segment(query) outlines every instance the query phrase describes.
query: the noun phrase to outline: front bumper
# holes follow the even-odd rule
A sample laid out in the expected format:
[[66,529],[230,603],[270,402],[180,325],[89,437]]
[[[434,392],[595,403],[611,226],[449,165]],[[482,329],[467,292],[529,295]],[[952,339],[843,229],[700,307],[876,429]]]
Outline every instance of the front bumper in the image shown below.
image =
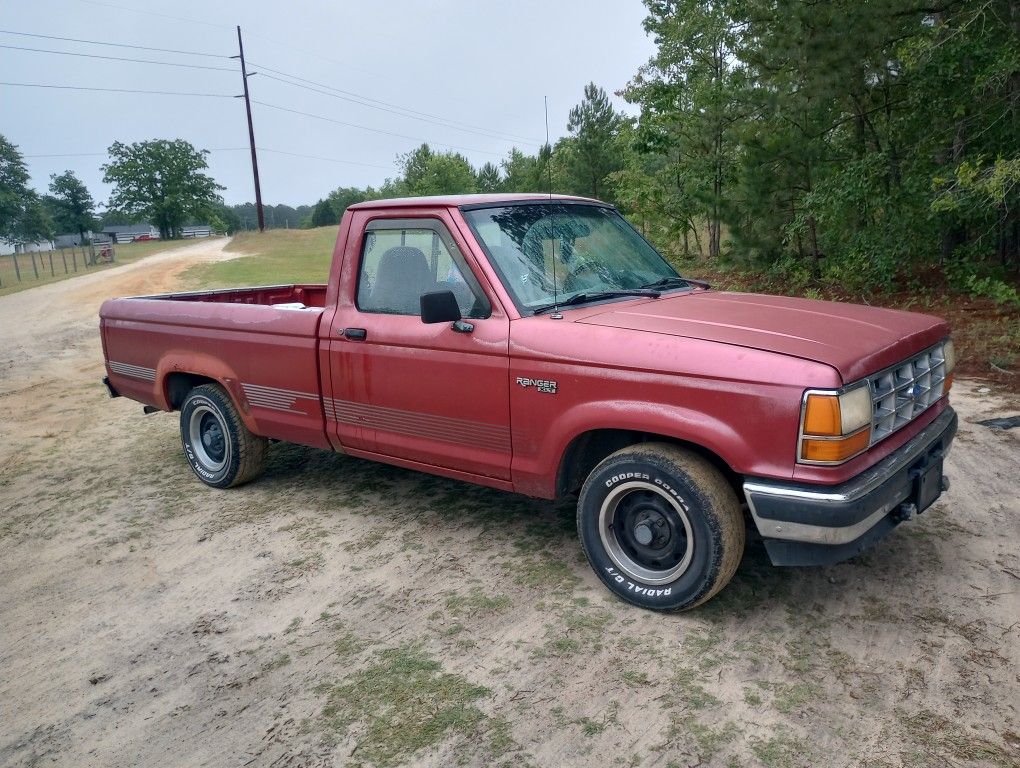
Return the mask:
[[[821,565],[839,562],[859,554],[902,522],[932,503],[949,482],[941,473],[941,464],[957,431],[957,414],[948,406],[935,420],[895,452],[847,482],[832,487],[748,478],[743,486],[749,509],[774,565]],[[933,481],[939,485],[934,490],[929,487]]]

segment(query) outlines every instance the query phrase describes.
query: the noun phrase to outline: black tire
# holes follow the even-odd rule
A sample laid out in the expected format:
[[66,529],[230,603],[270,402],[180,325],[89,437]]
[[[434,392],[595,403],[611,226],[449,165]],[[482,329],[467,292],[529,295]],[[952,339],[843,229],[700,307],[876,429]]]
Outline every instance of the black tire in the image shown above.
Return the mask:
[[664,443],[646,443],[616,451],[595,468],[584,483],[578,503],[578,532],[586,557],[599,578],[621,599],[643,608],[668,611],[691,609],[711,598],[730,581],[742,557],[745,540],[745,526],[739,502],[730,484],[712,464],[692,451]]
[[234,487],[250,481],[259,475],[264,469],[268,440],[250,432],[240,418],[228,394],[218,384],[207,384],[196,387],[189,392],[181,406],[180,431],[185,455],[197,477],[207,485],[216,488]]

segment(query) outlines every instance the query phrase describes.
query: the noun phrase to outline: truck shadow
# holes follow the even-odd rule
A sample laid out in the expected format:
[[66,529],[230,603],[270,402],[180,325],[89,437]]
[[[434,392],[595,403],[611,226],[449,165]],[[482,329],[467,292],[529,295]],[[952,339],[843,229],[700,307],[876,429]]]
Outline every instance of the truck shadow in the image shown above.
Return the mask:
[[[561,558],[576,576],[592,583],[577,537],[574,501],[551,502],[303,446],[281,443],[273,445],[266,472],[256,483],[258,488],[274,496],[302,499],[305,506],[331,513],[341,509],[357,515],[370,515],[392,526],[422,525],[442,535],[474,531],[490,540],[493,548],[504,548],[508,556],[540,552]],[[781,605],[792,615],[841,612],[847,602],[847,585],[853,582],[866,592],[882,592],[883,585],[904,578],[915,579],[939,568],[938,553],[925,535],[917,530],[911,533],[896,532],[868,553],[838,565],[806,568],[774,567],[757,535],[749,534],[746,550],[732,581],[722,592],[697,610],[698,617],[711,620],[746,619],[775,612]]]
[[345,509],[352,513],[386,517],[394,525],[417,521],[448,527],[450,532],[473,528],[495,537],[494,543],[510,544],[518,551],[572,546],[581,552],[576,540],[575,506],[573,502],[552,502],[321,450],[290,444],[279,443],[272,446],[266,472],[256,481],[258,487],[272,494],[301,495],[307,503],[325,510]]

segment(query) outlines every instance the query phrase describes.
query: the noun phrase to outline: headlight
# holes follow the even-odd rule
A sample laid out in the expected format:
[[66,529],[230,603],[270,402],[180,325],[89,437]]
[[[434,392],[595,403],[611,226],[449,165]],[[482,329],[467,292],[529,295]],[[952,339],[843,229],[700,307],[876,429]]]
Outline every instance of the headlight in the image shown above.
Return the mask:
[[839,464],[865,451],[870,445],[873,406],[869,387],[866,383],[843,392],[812,390],[807,392],[803,401],[798,459],[803,463],[822,464]]
[[951,388],[953,381],[953,371],[955,367],[956,359],[955,347],[951,339],[947,339],[942,349],[945,366],[945,375],[943,385],[943,395],[948,394]]

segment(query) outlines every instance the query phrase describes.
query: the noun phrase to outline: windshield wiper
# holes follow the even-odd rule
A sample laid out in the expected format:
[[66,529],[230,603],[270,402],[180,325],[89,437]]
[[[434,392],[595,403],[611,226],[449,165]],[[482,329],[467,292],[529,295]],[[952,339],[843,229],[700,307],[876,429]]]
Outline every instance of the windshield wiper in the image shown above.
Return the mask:
[[533,310],[534,315],[565,306],[572,306],[603,299],[627,296],[637,296],[651,298],[658,298],[662,295],[659,291],[643,289],[620,289],[576,294],[556,303],[543,305]]
[[698,286],[706,289],[711,288],[710,282],[689,278],[674,276],[665,277],[640,287],[644,289],[694,286]]

